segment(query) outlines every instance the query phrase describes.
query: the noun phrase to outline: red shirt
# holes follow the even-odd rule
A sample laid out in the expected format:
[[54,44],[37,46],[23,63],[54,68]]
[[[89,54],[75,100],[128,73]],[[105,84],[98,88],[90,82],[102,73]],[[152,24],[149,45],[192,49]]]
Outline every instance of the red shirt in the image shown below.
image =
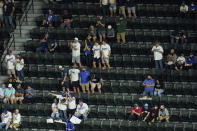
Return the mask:
[[142,113],[142,108],[140,107],[139,106],[137,110],[135,107],[132,107],[131,111],[131,115],[133,110],[134,111],[140,114]]

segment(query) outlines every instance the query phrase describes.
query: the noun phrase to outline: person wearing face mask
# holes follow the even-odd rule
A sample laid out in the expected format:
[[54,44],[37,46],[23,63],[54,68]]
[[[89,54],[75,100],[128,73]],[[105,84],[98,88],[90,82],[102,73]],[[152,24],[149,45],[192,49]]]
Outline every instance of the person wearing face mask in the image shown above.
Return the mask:
[[158,116],[158,112],[159,110],[157,105],[155,105],[151,110],[149,119],[149,123],[148,124],[150,125],[156,121]]
[[131,110],[131,116],[130,114],[129,120],[133,121],[140,120],[141,120],[142,109],[141,106],[140,108],[138,104],[134,104],[134,108],[133,106]]
[[90,80],[89,82],[90,78],[90,72],[85,69],[87,68],[83,68],[81,72],[80,73],[80,77],[79,82],[82,89],[83,93],[86,93],[87,90],[88,94],[90,93],[89,86]]
[[146,97],[149,95],[149,96],[153,96],[155,84],[155,80],[149,75],[148,74],[147,79],[145,79],[143,83],[144,89],[143,96]]
[[121,38],[124,45],[126,42],[126,38],[125,37],[126,33],[127,23],[126,19],[121,15],[120,18],[116,24],[117,26],[117,43],[120,43],[120,40]]
[[159,111],[157,120],[161,122],[169,122],[169,112],[165,107],[164,105],[161,105]]
[[6,84],[4,82],[0,88],[0,103],[2,103],[4,99],[6,87]]

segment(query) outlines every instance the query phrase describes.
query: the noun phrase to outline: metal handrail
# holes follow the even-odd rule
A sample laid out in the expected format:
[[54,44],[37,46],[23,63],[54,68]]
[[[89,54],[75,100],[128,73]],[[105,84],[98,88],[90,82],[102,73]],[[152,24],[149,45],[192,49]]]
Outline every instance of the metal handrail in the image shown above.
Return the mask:
[[[19,30],[20,30],[20,36],[21,36],[21,27],[22,27],[22,25],[25,20],[27,22],[27,15],[29,11],[31,8],[32,7],[33,10],[33,13],[34,13],[34,7],[33,4],[34,3],[33,0],[29,0],[29,2],[28,2],[29,4],[26,7],[24,11],[24,13],[19,21]],[[29,3],[30,2],[30,3]]]

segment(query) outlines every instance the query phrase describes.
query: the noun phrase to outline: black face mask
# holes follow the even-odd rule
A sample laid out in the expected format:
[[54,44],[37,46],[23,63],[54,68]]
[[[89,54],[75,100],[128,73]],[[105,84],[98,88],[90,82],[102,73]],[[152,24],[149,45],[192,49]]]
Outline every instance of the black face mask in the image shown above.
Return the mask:
[[85,72],[85,70],[82,71]]

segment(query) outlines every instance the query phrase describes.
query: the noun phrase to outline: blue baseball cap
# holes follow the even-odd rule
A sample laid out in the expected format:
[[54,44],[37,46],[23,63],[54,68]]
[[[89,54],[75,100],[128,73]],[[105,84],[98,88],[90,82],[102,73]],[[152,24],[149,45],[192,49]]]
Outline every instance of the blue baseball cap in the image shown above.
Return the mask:
[[52,43],[56,43],[56,40],[53,40]]
[[70,93],[69,96],[72,97],[73,97],[73,93]]
[[81,98],[80,97],[79,102],[83,102],[83,99]]
[[66,94],[68,92],[64,91],[63,90],[62,94]]
[[146,102],[146,104],[144,104],[144,107],[148,107],[149,106]]
[[5,110],[2,112],[6,113],[7,111],[7,109],[3,109]]

